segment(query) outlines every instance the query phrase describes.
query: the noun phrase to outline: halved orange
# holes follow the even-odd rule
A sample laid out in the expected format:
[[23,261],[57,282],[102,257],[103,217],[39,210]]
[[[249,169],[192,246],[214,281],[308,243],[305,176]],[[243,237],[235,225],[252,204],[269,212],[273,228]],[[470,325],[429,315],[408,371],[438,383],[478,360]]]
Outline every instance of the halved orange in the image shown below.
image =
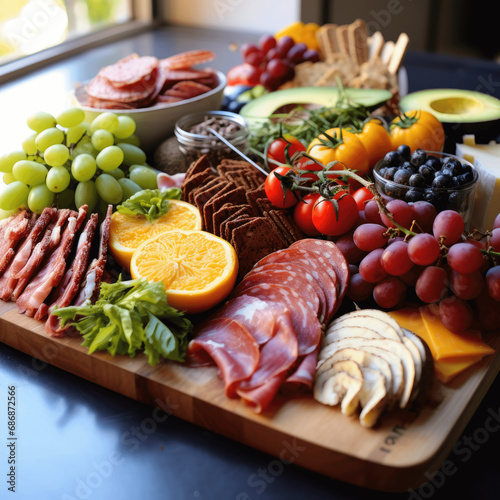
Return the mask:
[[232,245],[223,239],[205,231],[175,229],[159,234],[143,243],[133,254],[130,266],[132,278],[145,278],[150,281],[157,282],[163,281],[169,304],[179,310],[189,313],[200,313],[210,309],[227,297],[234,287],[238,271],[238,262],[236,252]]
[[202,220],[198,208],[191,204],[178,200],[169,200],[170,205],[169,212],[150,223],[144,215],[128,215],[117,212],[113,213],[111,221],[110,230],[109,248],[111,253],[118,264],[128,271],[130,268],[130,262],[133,253],[144,241],[161,233],[174,229],[201,230],[202,224]]

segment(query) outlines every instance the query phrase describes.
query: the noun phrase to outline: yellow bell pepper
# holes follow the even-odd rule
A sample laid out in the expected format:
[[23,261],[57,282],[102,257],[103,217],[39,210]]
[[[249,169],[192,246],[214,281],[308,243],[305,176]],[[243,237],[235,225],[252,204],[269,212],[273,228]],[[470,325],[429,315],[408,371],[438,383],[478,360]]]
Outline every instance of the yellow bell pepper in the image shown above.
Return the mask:
[[315,23],[311,23],[295,22],[276,32],[274,36],[278,39],[286,35],[290,36],[294,41],[296,43],[305,43],[308,48],[319,52],[320,48],[316,38],[316,33],[320,26]]

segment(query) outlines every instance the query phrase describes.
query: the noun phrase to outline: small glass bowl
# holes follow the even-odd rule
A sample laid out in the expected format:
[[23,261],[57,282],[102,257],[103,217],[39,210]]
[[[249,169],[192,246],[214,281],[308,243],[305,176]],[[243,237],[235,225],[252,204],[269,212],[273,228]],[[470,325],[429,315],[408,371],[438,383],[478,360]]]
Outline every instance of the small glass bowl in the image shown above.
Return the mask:
[[384,159],[380,160],[375,166],[372,173],[376,187],[378,191],[384,199],[388,200],[393,199],[401,199],[410,203],[421,200],[429,201],[434,205],[438,212],[445,210],[455,210],[461,214],[467,229],[469,226],[474,206],[475,193],[479,179],[479,173],[475,167],[469,162],[453,154],[430,151],[424,151],[428,156],[431,155],[440,158],[448,157],[457,160],[462,164],[467,165],[471,170],[474,178],[468,183],[458,187],[445,188],[415,187],[397,183],[383,177],[380,173],[381,168],[385,166]]
[[[222,159],[242,159],[239,155],[216,137],[209,132],[205,135],[198,133],[193,133],[191,129],[209,120],[213,120],[215,124],[211,127],[237,148],[245,154],[248,150],[248,146],[249,128],[247,122],[241,115],[226,111],[208,111],[188,114],[177,121],[175,125],[175,135],[179,144],[180,149],[190,163],[206,153],[210,162],[214,167],[218,165]],[[219,129],[216,124],[221,121],[231,125],[231,128]]]

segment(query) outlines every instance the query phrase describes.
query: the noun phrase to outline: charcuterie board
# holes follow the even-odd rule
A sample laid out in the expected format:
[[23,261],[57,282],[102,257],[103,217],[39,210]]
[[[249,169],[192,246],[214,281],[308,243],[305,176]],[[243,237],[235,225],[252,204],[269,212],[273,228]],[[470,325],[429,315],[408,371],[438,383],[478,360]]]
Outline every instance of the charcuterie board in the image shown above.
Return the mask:
[[418,410],[397,412],[384,417],[375,429],[362,428],[357,418],[344,417],[338,409],[320,405],[308,394],[290,397],[280,396],[261,414],[256,414],[239,400],[227,399],[216,367],[189,368],[181,364],[168,362],[151,367],[144,356],[112,358],[108,353],[100,352],[89,355],[76,337],[52,338],[46,335],[43,323],[18,313],[15,303],[2,303],[0,307],[0,341],[29,355],[135,400],[156,406],[180,418],[272,455],[284,464],[293,463],[327,476],[361,486],[384,491],[403,491],[419,485],[438,471],[500,369],[500,337],[495,333],[483,338],[497,353],[487,357],[446,385],[436,382],[424,407]]

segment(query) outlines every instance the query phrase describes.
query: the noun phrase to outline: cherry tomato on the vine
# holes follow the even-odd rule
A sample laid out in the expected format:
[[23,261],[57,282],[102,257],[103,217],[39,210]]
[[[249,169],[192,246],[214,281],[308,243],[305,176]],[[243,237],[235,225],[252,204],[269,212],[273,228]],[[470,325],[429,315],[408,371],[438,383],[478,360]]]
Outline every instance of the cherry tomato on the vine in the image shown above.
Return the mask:
[[290,135],[285,134],[283,137],[280,137],[271,142],[267,151],[268,157],[278,162],[285,164],[289,163],[286,156],[288,153],[288,158],[292,158],[293,155],[298,151],[306,151],[306,147],[296,138]]
[[374,198],[374,196],[372,192],[366,187],[362,187],[358,189],[357,189],[352,195],[357,204],[358,208],[359,212],[360,211],[364,210],[366,202]]
[[279,208],[289,208],[297,204],[297,199],[291,190],[286,190],[286,196],[284,196],[284,192],[280,180],[275,176],[275,172],[281,175],[285,175],[294,169],[290,168],[292,167],[282,166],[274,169],[267,177],[265,183],[265,192],[267,197],[273,205]]
[[[304,156],[299,158],[295,161],[293,166],[295,170],[319,171],[323,170],[324,166],[320,163],[313,160]],[[307,173],[301,174],[301,177],[310,179],[313,181],[317,181],[319,176],[311,172],[312,173]]]
[[333,199],[325,198],[321,196],[315,203],[312,213],[312,221],[314,225],[322,234],[330,236],[336,236],[344,234],[354,226],[358,218],[359,212],[357,204],[352,195],[348,194],[347,191],[342,190],[334,195]]
[[302,231],[305,234],[309,236],[317,236],[321,234],[319,230],[314,225],[312,219],[312,213],[315,203],[321,195],[318,193],[309,193],[303,197],[301,201],[300,199],[294,209],[293,217],[296,224]]

